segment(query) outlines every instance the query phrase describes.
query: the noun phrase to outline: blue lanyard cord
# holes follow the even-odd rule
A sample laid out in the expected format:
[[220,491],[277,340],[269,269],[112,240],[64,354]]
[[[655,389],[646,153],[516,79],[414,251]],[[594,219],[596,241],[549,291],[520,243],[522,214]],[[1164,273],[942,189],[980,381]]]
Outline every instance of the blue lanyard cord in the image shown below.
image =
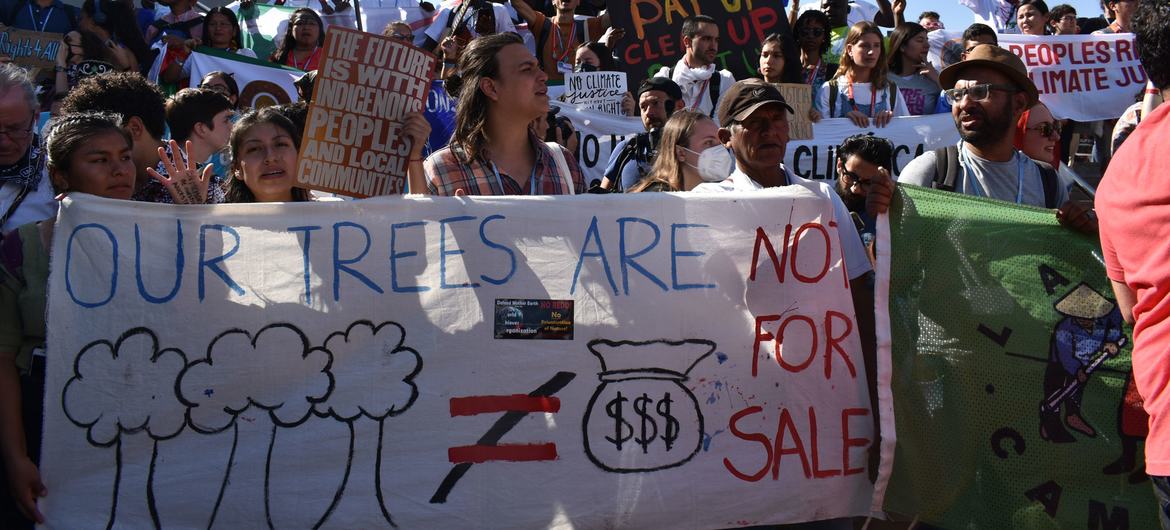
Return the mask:
[[[37,31],[44,32],[55,8],[56,6],[50,7]],[[37,21],[30,2],[27,6],[31,23],[35,30],[37,27]]]
[[[535,159],[528,183],[529,185],[529,195],[536,195],[536,174],[538,165]],[[501,195],[505,194],[506,190],[502,181],[501,175],[495,163],[493,162],[489,162],[499,188]]]
[[[963,188],[966,193],[970,190],[968,194],[980,197],[986,196],[980,188],[969,175],[968,167],[972,166],[969,153],[964,148],[962,141],[959,145],[960,165],[963,172],[964,183]],[[1024,196],[1024,173],[1026,169],[1026,162],[1031,161],[1020,152],[1016,150],[1015,155],[1017,163],[1017,191],[1016,204],[1023,204]]]

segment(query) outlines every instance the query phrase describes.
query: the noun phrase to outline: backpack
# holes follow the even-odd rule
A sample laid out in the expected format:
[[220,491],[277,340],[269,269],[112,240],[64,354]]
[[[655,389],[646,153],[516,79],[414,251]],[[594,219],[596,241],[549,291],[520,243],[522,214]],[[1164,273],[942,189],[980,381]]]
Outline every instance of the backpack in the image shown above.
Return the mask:
[[[712,104],[712,108],[709,114],[710,118],[714,119],[717,108],[718,98],[721,92],[721,78],[720,71],[716,70],[712,75],[713,82],[708,83],[710,99]],[[665,76],[672,79],[672,71],[671,67],[665,66],[659,71],[659,74],[665,70]]]
[[[931,188],[955,192],[955,184],[960,168],[958,146],[949,146],[933,150],[936,160],[936,169]],[[1061,205],[1056,204],[1058,200],[1059,180],[1057,172],[1050,164],[1039,161],[1033,161],[1039,169],[1044,193],[1046,208],[1057,208]]]
[[[827,116],[828,118],[832,118],[835,114],[836,102],[838,95],[837,87],[833,87],[829,92],[829,112]],[[895,83],[891,81],[887,81],[889,91],[890,91],[890,109],[892,112],[896,105],[898,94],[899,92]]]

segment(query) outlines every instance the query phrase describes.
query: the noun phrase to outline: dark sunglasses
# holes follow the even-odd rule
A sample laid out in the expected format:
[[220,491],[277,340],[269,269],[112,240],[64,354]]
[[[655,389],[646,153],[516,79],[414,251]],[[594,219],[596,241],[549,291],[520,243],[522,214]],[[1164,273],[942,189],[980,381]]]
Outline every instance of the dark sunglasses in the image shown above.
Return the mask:
[[802,37],[820,37],[825,34],[825,30],[822,28],[801,28],[798,34]]
[[1038,130],[1043,137],[1060,136],[1062,131],[1059,123],[1054,121],[1055,122],[1045,122],[1033,127],[1026,127],[1025,130]]

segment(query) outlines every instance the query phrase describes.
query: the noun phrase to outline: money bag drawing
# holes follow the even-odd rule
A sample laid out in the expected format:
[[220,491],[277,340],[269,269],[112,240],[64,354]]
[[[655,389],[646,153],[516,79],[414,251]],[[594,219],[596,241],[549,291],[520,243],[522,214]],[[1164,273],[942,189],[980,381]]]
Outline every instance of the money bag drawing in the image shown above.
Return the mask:
[[583,420],[584,441],[587,456],[598,467],[607,471],[621,473],[649,472],[680,466],[689,461],[700,449],[704,430],[703,417],[696,397],[684,384],[695,366],[714,352],[716,344],[710,340],[692,339],[678,341],[658,340],[636,342],[599,339],[588,343],[589,350],[601,361],[600,384],[590,399]]

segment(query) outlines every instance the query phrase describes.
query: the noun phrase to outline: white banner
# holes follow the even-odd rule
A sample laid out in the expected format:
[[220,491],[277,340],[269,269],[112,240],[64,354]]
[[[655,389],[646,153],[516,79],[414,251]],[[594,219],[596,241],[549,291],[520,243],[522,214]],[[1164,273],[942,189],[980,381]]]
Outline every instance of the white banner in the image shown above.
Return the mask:
[[474,198],[389,197],[341,203],[260,204],[178,208],[77,196],[64,200],[54,237],[42,475],[50,495],[39,502],[52,528],[304,528],[441,527],[510,528],[713,528],[870,514],[872,488],[866,467],[874,430],[851,300],[830,203],[804,186],[753,194]]
[[[813,138],[809,140],[789,141],[784,163],[798,175],[808,179],[821,180],[836,178],[835,149],[845,138],[855,134],[872,134],[889,139],[895,144],[895,164],[891,171],[895,177],[908,162],[925,151],[956,144],[960,140],[952,118],[949,114],[894,118],[886,128],[859,128],[846,118],[821,120],[813,125]],[[568,117],[581,135],[578,152],[578,160],[587,183],[601,178],[614,146],[625,138],[644,131],[641,121],[636,118],[615,117],[600,112],[578,109],[554,100],[553,104],[560,108],[559,115]]]
[[240,107],[260,108],[272,105],[294,102],[299,100],[294,82],[305,72],[290,68],[276,66],[269,63],[225,52],[211,50],[200,47],[187,58],[191,74],[188,86],[198,87],[203,76],[212,71],[222,71],[232,73],[240,91],[239,102]]
[[[1115,119],[1121,116],[1144,88],[1147,78],[1134,47],[1134,36],[1129,33],[1105,35],[1034,36],[1017,34],[998,34],[999,45],[1010,50],[1021,58],[1040,94],[1040,98],[1057,118],[1084,121]],[[931,45],[930,60],[938,68],[959,61],[962,52],[961,31],[938,30],[928,34]]]
[[895,178],[909,162],[926,151],[957,144],[959,137],[952,116],[948,114],[893,118],[885,128],[859,128],[846,118],[825,119],[813,124],[813,138],[809,140],[789,141],[784,163],[797,175],[807,179],[820,180],[836,180],[836,149],[847,137],[858,134],[870,134],[891,140],[894,145],[894,167],[888,168]]
[[565,88],[564,99],[566,104],[598,111],[617,116],[622,116],[621,106],[623,98],[627,91],[627,77],[625,72],[583,72],[565,74]]

